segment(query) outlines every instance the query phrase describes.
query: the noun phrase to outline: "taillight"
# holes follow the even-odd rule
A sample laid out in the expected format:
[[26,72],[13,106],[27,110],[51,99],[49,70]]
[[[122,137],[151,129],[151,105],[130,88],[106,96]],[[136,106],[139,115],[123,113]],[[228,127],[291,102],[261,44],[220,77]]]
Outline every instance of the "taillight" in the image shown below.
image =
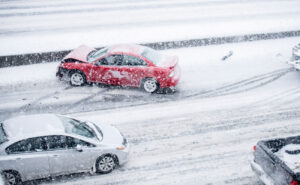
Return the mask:
[[253,148],[253,154],[255,157],[256,151],[256,145],[254,145]]
[[291,185],[299,185],[299,183],[297,181],[293,180],[291,181]]

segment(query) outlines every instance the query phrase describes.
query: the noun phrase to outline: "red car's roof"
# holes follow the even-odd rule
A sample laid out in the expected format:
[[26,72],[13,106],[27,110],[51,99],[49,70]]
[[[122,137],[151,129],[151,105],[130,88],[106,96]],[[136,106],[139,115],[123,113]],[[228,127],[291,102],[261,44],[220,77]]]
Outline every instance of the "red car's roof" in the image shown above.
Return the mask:
[[109,52],[112,53],[116,53],[120,52],[125,53],[129,53],[139,55],[144,51],[144,47],[139,45],[131,44],[119,44],[121,45],[116,45],[110,46]]

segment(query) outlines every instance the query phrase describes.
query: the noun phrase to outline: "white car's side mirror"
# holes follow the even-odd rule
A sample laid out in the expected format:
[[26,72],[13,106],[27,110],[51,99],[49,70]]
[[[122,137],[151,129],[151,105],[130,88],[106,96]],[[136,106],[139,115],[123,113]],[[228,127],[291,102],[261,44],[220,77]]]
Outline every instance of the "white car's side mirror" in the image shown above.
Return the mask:
[[78,144],[76,147],[76,151],[81,152],[83,151],[82,147],[83,146]]

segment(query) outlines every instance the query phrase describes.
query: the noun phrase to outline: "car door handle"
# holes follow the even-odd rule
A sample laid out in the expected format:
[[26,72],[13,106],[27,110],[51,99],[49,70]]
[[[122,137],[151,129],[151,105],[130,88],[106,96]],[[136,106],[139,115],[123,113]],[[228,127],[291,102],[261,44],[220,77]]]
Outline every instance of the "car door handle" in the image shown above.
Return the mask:
[[54,157],[55,157],[55,158],[59,156],[60,155],[55,154],[51,156]]
[[16,160],[20,160],[23,159],[19,157],[17,158],[16,159]]

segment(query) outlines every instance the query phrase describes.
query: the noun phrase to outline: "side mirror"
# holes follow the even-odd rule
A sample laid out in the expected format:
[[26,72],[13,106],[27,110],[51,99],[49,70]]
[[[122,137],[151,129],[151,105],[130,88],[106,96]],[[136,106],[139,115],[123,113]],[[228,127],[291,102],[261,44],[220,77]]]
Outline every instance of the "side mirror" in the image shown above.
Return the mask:
[[78,144],[76,147],[76,151],[81,152],[83,151],[82,147],[83,146]]
[[94,65],[96,66],[100,66],[100,62],[98,61],[99,62],[95,62]]

